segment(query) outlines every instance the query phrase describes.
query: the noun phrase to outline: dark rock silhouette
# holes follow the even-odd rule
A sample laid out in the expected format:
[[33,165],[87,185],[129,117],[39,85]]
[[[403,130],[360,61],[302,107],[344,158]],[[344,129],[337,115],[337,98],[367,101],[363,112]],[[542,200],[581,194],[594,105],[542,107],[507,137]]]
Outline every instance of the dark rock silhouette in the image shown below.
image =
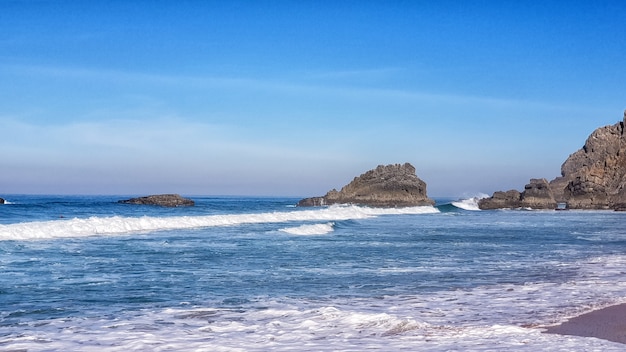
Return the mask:
[[434,201],[427,197],[426,183],[416,176],[414,167],[410,163],[400,164],[382,165],[359,176],[339,191],[334,189],[328,192],[325,196],[319,197],[305,198],[298,202],[298,206],[319,206],[335,204],[355,204],[382,207],[398,207],[415,206],[434,205]]
[[168,207],[190,206],[194,206],[195,202],[190,199],[184,198],[177,194],[163,194],[161,195],[153,195],[142,197],[123,200],[117,201],[120,203],[142,205],[154,205]]

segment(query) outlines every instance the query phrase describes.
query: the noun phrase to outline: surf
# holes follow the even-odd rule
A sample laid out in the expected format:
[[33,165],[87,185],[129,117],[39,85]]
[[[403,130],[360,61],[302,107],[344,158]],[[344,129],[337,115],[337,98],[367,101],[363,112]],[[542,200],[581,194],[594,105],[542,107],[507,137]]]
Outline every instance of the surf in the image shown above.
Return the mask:
[[480,211],[478,204],[481,199],[489,196],[485,194],[481,194],[476,196],[467,198],[462,198],[455,200],[446,200],[435,206],[439,211],[443,213],[463,211]]
[[480,209],[478,205],[479,201],[483,198],[487,196],[486,195],[484,196],[477,196],[452,202],[451,204],[456,207],[465,210],[475,211],[479,211]]
[[[434,207],[427,206],[399,208],[374,208],[351,205],[336,205],[317,209],[267,212],[244,214],[234,214],[162,217],[148,216],[135,217],[115,216],[108,217],[94,216],[86,218],[78,218],[28,222],[0,225],[0,240],[28,240],[96,236],[119,235],[138,233],[146,233],[158,231],[214,227],[235,226],[249,224],[275,223],[279,224],[300,221],[321,221],[330,222],[335,221],[364,219],[387,215],[429,214],[440,212]],[[328,225],[311,228],[287,228],[287,232],[315,232],[319,234],[331,232]]]
[[334,231],[334,222],[327,222],[329,223],[316,224],[300,225],[302,226],[283,228],[279,229],[279,231],[290,234],[295,235],[324,235],[330,233]]

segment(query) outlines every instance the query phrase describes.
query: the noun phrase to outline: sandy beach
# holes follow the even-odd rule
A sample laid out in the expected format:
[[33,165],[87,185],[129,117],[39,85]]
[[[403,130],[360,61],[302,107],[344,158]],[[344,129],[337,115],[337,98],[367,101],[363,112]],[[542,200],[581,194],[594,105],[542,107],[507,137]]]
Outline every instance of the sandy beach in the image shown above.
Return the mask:
[[570,335],[586,337],[594,337],[626,344],[626,304],[619,304],[594,311],[572,318],[565,322],[559,325],[549,327],[543,332],[564,335]]

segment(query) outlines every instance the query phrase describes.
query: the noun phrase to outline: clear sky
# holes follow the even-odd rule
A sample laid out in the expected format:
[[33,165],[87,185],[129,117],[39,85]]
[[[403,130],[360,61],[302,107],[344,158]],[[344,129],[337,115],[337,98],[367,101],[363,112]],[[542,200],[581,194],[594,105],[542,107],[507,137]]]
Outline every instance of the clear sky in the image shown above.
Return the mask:
[[354,177],[381,164],[410,162],[417,168],[417,175],[427,183],[429,196],[465,196],[511,189],[521,190],[530,178],[555,178],[567,156],[580,148],[593,129],[621,121],[626,104],[626,1],[131,1],[0,1],[0,194],[31,193],[62,194],[142,194],[315,196],[348,183]]

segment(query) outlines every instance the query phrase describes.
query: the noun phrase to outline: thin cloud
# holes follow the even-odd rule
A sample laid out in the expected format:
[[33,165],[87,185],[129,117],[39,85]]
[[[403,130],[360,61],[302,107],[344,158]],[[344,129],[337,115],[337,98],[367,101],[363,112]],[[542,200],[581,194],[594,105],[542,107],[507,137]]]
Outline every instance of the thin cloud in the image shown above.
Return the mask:
[[[386,88],[373,88],[365,86],[352,86],[348,83],[306,83],[304,79],[293,78],[279,79],[244,77],[229,77],[198,75],[156,74],[152,73],[119,70],[37,65],[17,65],[5,64],[0,67],[6,74],[46,76],[54,78],[86,80],[94,80],[118,84],[121,82],[194,88],[209,87],[248,90],[257,90],[288,94],[312,94],[319,96],[367,97],[369,99],[412,101],[424,101],[445,104],[451,103],[459,105],[468,104],[479,106],[506,108],[526,108],[568,111],[580,111],[597,112],[597,108],[583,106],[569,102],[558,103],[510,98],[451,93],[431,92],[415,90]],[[314,78],[366,77],[392,75],[404,70],[400,68],[381,68],[374,69],[335,71],[312,71],[299,76]]]

